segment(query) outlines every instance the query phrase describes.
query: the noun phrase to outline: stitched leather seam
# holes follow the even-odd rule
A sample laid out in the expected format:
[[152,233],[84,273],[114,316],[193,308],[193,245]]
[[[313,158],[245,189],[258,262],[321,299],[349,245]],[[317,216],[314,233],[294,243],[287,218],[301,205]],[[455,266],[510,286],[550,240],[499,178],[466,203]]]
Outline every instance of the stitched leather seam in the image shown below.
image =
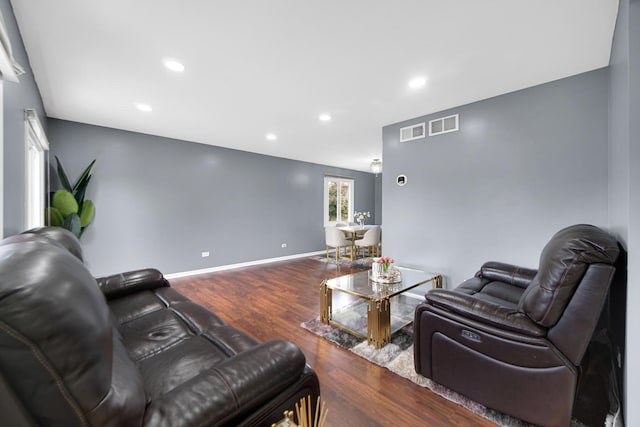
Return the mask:
[[155,307],[151,307],[150,309],[143,311],[139,311],[135,317],[132,317],[123,322],[117,322],[121,325],[126,325],[126,324],[134,321],[154,312],[165,309],[164,307],[159,307],[161,308]]
[[235,351],[224,342],[215,336],[208,333],[203,333],[199,336],[203,337],[215,345],[229,357],[232,357],[238,353]]
[[169,308],[170,307],[170,303],[163,297],[160,295],[154,290],[150,290],[156,298],[160,300],[165,306],[167,308]]
[[[162,297],[156,294],[157,297],[167,304],[169,310],[170,310],[177,316],[185,322],[195,335],[205,338],[213,344],[217,346],[229,357],[234,356],[237,352],[232,349],[224,342],[200,328],[188,318],[181,312],[176,309],[171,305]],[[225,325],[219,325],[222,326],[227,326]]]
[[184,322],[195,335],[199,335],[203,334],[201,328],[197,327],[197,325],[189,319],[181,312],[176,309],[172,306],[171,306],[167,308]]
[[137,362],[142,361],[154,356],[167,350],[185,341],[186,340],[192,338],[189,336],[185,336],[187,337],[182,337],[174,341],[163,346],[157,348],[150,352],[146,353],[135,359]]
[[[179,311],[175,309],[172,306],[168,308],[177,316],[184,321],[194,334],[195,336],[202,337],[206,339],[223,351],[226,356],[231,357],[238,353],[228,346],[225,342],[208,333],[211,331],[206,331],[198,327],[191,321]],[[222,324],[224,325],[219,326],[226,326],[226,324]]]
[[55,381],[56,385],[63,397],[79,418],[81,425],[85,426],[89,425],[81,410],[66,388],[63,380],[48,362],[37,347],[32,342],[9,326],[4,322],[0,322],[0,328],[15,339],[27,346],[40,364],[52,377]]
[[[543,322],[547,320],[550,312],[551,312],[552,307],[556,301],[558,292],[560,291],[560,286],[556,287],[555,291],[551,291],[551,290],[541,286],[541,288],[548,292],[550,291],[552,295],[551,298],[551,303],[548,305],[540,322]],[[574,265],[578,263],[579,259],[574,258],[567,268],[564,271],[560,279],[560,283],[564,283],[566,277],[572,269]],[[574,291],[575,294],[575,288]]]
[[157,308],[159,307],[152,306],[148,309],[137,313],[137,316],[131,318],[125,321],[120,323],[122,326],[130,322],[134,321],[147,315],[154,312],[165,309],[170,306],[167,301],[152,290],[145,290],[152,293],[165,307]]
[[230,383],[226,380],[225,376],[216,368],[212,368],[212,373],[215,373],[222,381],[226,386],[230,392],[233,398],[235,405],[236,409],[240,408],[240,404],[239,399],[233,388]]

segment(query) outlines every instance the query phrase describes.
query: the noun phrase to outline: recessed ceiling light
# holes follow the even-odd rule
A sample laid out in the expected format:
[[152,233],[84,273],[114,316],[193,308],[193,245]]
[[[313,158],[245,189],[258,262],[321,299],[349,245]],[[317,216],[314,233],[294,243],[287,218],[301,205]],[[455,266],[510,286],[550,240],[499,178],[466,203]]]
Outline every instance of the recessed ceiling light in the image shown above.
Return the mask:
[[409,82],[409,87],[415,89],[425,86],[427,79],[424,77],[416,77]]
[[321,114],[318,117],[320,121],[329,121],[331,120],[331,116],[329,114],[325,113]]
[[265,135],[266,139],[269,140],[276,140],[277,138],[277,136],[276,135],[272,133],[269,133]]
[[141,103],[136,103],[135,105],[138,110],[146,112],[150,112],[152,111],[152,107],[147,104]]
[[178,72],[182,72],[185,68],[183,64],[173,59],[165,58],[163,61],[165,67],[172,71]]

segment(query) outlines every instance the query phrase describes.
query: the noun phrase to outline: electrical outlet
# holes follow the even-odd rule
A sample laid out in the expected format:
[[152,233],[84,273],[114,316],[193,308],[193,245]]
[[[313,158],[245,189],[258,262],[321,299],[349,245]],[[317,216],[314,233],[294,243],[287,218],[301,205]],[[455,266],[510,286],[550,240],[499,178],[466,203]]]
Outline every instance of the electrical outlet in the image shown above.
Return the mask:
[[210,252],[208,251],[204,251],[201,253],[201,257],[208,257],[210,256]]
[[281,248],[286,248],[287,247],[287,243],[282,243],[281,246]]

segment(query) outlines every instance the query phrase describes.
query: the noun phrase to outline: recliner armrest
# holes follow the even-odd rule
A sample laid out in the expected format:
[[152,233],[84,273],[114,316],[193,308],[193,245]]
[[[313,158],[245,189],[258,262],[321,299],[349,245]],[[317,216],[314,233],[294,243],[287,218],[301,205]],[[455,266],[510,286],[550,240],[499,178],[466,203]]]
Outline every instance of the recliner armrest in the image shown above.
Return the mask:
[[453,290],[439,289],[432,289],[427,292],[425,296],[428,303],[432,305],[489,325],[536,337],[544,336],[546,333],[546,329],[541,327],[536,324],[523,313],[517,311],[512,308],[505,307],[488,301],[479,299],[467,294]]
[[526,288],[537,273],[537,270],[525,268],[509,264],[494,261],[490,261],[483,264],[480,270],[476,273],[476,277],[480,277],[492,280],[500,281],[524,288]]
[[285,389],[299,378],[306,366],[305,356],[298,347],[287,341],[277,340],[263,343],[226,360],[217,366],[204,370],[195,377],[156,399],[152,400],[147,409],[145,417],[145,425],[162,426],[222,425],[227,425],[236,418],[250,415],[254,410]]
[[95,278],[101,290],[107,299],[118,298],[136,292],[163,287],[170,287],[169,283],[159,271],[155,269],[148,268],[139,270],[131,271],[113,275]]

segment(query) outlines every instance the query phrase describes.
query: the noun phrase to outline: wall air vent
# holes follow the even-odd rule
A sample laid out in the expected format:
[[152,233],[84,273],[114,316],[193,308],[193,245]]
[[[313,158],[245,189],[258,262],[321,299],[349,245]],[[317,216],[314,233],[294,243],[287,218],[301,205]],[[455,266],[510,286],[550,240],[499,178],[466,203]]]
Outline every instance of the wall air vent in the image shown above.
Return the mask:
[[429,121],[429,136],[433,136],[441,134],[460,130],[459,129],[459,114],[449,116]]
[[404,142],[421,138],[425,138],[426,135],[425,130],[425,122],[422,123],[401,128],[400,131],[400,142]]

